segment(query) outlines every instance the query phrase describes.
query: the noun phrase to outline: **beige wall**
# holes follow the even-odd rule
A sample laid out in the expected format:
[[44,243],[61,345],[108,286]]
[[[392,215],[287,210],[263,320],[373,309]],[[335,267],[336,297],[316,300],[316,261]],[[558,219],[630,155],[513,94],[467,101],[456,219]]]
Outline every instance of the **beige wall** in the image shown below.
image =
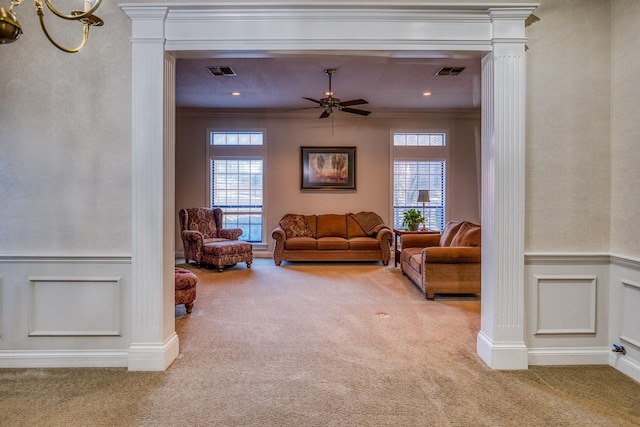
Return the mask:
[[[272,246],[271,231],[285,213],[345,213],[366,210],[375,211],[391,225],[391,182],[390,134],[392,129],[436,129],[449,131],[450,159],[448,166],[449,180],[449,219],[465,219],[479,222],[479,202],[476,157],[475,130],[479,123],[479,113],[459,115],[434,115],[430,118],[424,114],[405,114],[375,113],[366,118],[339,114],[334,120],[318,120],[316,113],[308,114],[257,113],[242,115],[207,114],[206,110],[182,110],[178,112],[176,146],[176,208],[208,205],[206,186],[208,175],[206,156],[207,128],[242,129],[262,128],[266,131],[267,155],[265,203],[266,215],[265,223],[267,242]],[[348,192],[300,191],[300,146],[356,146],[357,190]],[[182,247],[178,233],[176,244],[179,252]]]
[[543,2],[534,14],[541,19],[528,28],[527,77],[526,206],[526,251],[558,252],[609,251],[610,202],[608,196],[611,184],[610,177],[611,92],[610,75],[610,17],[608,1],[565,0]]
[[[32,2],[27,2],[14,9],[25,33],[13,44],[0,46],[0,254],[126,254],[131,252],[131,52],[128,38],[131,33],[130,21],[117,6],[116,2],[106,1],[98,12],[107,25],[91,30],[88,46],[81,52],[73,55],[59,51],[47,41],[39,25]],[[69,33],[69,45],[77,44],[82,37],[82,26],[47,16],[53,34],[62,36]]]
[[637,33],[640,14],[640,2],[633,0],[613,1],[612,14],[613,29],[612,38],[612,108],[611,181],[611,251],[615,254],[625,254],[640,259],[640,231],[636,221],[640,210],[640,169],[638,159],[640,159],[640,117],[639,112],[640,90],[640,39]]
[[[32,8],[26,3],[16,9],[25,33],[17,43],[0,47],[0,232],[0,253],[131,253],[131,106],[130,21],[114,2],[104,2],[99,11],[106,25],[92,30],[87,48],[77,55],[64,54],[51,47],[43,36]],[[607,0],[543,0],[535,13],[541,20],[528,28],[527,78],[526,251],[614,251],[622,255],[640,257],[639,230],[631,221],[640,204],[640,197],[634,184],[638,181],[636,116],[638,61],[637,37],[633,37],[640,12],[636,1],[626,0]],[[371,190],[360,187],[356,203],[380,209],[381,203]],[[300,201],[285,199],[274,206],[290,209]],[[270,186],[287,180],[285,176],[276,176]],[[279,213],[275,210],[269,211],[269,222]],[[613,21],[613,38],[608,34]],[[368,159],[365,149],[360,159]]]

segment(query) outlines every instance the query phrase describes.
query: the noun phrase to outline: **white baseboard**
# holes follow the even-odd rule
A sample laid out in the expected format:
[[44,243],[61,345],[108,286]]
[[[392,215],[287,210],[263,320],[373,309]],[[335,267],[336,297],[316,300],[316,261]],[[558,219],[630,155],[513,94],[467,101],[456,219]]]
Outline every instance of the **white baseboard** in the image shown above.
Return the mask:
[[28,350],[24,351],[12,350],[0,351],[0,368],[64,368],[87,367],[127,367],[128,352],[119,350]]
[[565,348],[536,348],[528,350],[528,360],[530,365],[604,365],[608,364],[610,351],[608,347],[567,347]]
[[640,382],[640,363],[634,360],[627,356],[620,355],[615,353],[609,352],[609,365],[613,367],[636,381]]

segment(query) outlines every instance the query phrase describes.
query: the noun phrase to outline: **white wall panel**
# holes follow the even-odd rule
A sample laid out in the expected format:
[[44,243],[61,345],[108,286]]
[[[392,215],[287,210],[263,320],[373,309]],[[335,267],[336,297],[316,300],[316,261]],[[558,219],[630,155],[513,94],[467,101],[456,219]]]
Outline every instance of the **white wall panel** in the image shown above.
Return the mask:
[[30,277],[29,336],[102,336],[106,335],[117,336],[121,334],[120,294],[121,286],[119,277],[52,277]]
[[609,339],[609,325],[610,301],[609,294],[610,258],[609,254],[587,253],[527,253],[525,257],[525,307],[527,323],[526,336],[529,364],[534,365],[558,365],[607,364],[611,353]]
[[619,313],[620,319],[620,339],[627,343],[632,345],[640,350],[640,283],[634,281],[623,279],[621,282],[622,285],[620,307]]
[[536,276],[537,284],[537,311],[536,334],[551,334],[596,333],[596,276],[572,276],[554,275],[552,276]]
[[640,259],[635,259],[614,255],[611,258],[611,286],[610,290],[611,310],[609,329],[610,343],[625,346],[625,354],[609,352],[609,364],[640,382]]

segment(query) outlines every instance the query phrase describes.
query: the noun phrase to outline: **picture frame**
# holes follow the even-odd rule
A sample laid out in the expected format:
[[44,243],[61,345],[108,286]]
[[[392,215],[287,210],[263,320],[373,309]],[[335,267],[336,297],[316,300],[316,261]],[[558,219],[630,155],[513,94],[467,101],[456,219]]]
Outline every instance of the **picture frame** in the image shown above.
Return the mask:
[[356,147],[317,147],[303,146],[301,149],[301,190],[356,190]]

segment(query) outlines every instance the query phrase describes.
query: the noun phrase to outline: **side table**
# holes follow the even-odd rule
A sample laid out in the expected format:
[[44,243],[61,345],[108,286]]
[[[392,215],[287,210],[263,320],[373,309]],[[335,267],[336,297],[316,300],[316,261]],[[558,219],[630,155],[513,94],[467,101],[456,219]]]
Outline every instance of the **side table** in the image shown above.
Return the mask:
[[401,249],[398,244],[400,237],[405,234],[437,234],[440,232],[431,230],[415,231],[408,231],[408,230],[393,228],[394,236],[394,267],[397,267],[398,265]]

